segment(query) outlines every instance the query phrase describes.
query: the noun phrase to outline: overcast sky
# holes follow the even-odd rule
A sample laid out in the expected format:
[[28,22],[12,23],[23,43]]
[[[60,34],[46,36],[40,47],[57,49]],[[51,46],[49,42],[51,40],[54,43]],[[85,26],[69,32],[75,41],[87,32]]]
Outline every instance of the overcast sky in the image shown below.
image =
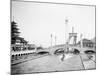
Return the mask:
[[[72,31],[72,27],[74,27],[74,31],[78,33],[78,38],[76,39],[80,40],[80,34],[83,34],[83,38],[86,38],[91,39],[95,37],[95,7],[91,6],[86,6],[72,5],[54,4],[43,3],[27,2],[23,2],[13,1],[12,4],[12,17],[14,16],[15,23],[16,21],[17,23],[21,33],[20,32],[20,36],[24,37],[30,43],[34,43],[38,45],[42,45],[42,46],[46,47],[50,46],[50,42],[51,40],[50,35],[53,34],[53,45],[54,43],[54,36],[58,37],[57,38],[57,44],[61,44],[65,43],[65,30],[66,32],[66,38],[68,38],[68,33]],[[68,22],[66,25],[65,21],[67,18]]]

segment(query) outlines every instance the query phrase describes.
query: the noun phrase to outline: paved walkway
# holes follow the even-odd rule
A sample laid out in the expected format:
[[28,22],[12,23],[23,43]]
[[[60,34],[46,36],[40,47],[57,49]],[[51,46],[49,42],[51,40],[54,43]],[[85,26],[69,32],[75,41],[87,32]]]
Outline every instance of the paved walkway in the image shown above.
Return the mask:
[[[61,61],[61,59],[62,55],[57,55],[59,56],[53,55],[49,55],[36,59],[25,62],[12,66],[12,73],[29,73],[44,72],[59,71],[64,71],[79,70],[90,69],[94,69],[95,67],[95,63],[90,60],[89,61],[87,57],[84,56],[86,55],[79,55],[68,54],[64,60],[65,61]],[[82,61],[80,57],[80,56],[82,57]],[[84,67],[85,65],[85,69]]]
[[11,64],[12,66],[26,62],[32,60],[42,57],[47,56],[49,54],[39,55],[34,54],[30,54],[28,55],[20,56],[22,57],[17,60],[12,61]]

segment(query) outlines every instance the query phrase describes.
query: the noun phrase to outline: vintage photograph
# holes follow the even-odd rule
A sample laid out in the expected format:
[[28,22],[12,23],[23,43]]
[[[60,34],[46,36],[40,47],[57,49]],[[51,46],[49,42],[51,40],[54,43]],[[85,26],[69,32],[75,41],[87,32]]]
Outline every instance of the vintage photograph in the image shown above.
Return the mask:
[[22,75],[38,73],[42,73],[47,72],[45,73],[56,72],[64,72],[71,71],[90,70],[95,70],[96,68],[96,33],[95,29],[96,25],[96,9],[95,5],[88,5],[74,4],[45,2],[27,1],[22,1],[12,0],[11,3],[11,49],[10,53],[11,59],[11,75],[15,75],[19,74]]

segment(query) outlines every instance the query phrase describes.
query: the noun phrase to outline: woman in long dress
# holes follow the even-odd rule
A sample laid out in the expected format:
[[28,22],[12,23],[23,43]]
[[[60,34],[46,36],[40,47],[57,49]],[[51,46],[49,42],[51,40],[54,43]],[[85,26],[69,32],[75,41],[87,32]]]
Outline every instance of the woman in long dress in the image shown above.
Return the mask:
[[65,55],[65,53],[63,51],[61,61],[64,61]]

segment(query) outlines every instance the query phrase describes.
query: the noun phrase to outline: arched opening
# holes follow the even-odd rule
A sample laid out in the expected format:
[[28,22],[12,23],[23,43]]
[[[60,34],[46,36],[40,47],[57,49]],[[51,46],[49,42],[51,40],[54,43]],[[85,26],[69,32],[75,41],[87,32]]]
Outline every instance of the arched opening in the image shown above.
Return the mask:
[[79,54],[81,52],[77,49],[74,49],[73,52],[73,54]]
[[36,53],[41,55],[45,54],[49,54],[50,53],[46,51],[43,51]]
[[87,50],[83,52],[86,54],[94,54],[96,52],[92,50]]
[[13,54],[11,58],[14,59],[14,55]]
[[64,49],[62,48],[58,48],[60,49],[55,50],[54,54],[56,55],[63,54],[64,53]]

